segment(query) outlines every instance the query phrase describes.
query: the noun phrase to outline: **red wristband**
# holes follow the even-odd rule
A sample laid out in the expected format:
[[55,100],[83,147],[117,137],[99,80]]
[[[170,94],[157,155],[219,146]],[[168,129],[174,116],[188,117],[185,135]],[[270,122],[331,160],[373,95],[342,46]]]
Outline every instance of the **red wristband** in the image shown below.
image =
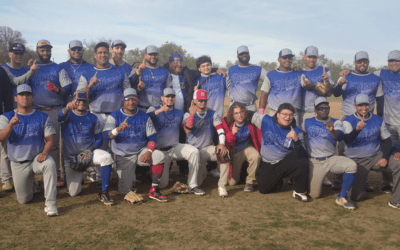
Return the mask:
[[156,146],[156,143],[153,141],[149,141],[147,145],[147,149],[148,149],[152,151],[154,151]]
[[194,122],[194,114],[190,114],[187,122],[186,123],[187,126],[192,127]]

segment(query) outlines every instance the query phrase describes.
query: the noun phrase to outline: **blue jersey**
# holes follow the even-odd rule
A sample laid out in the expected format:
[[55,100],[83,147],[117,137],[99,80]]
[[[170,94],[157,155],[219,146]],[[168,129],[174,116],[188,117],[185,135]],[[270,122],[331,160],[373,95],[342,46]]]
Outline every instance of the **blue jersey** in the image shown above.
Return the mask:
[[339,133],[339,137],[336,139],[333,138],[330,132],[326,127],[325,122],[327,121],[321,121],[314,117],[305,120],[305,127],[307,134],[307,149],[310,156],[316,158],[322,157],[326,157],[334,155],[337,141],[341,141],[344,133],[343,125],[341,121],[333,118],[330,119],[334,125],[334,129]]
[[353,72],[346,76],[347,83],[342,86],[342,88],[344,91],[343,95],[342,110],[342,115],[348,116],[354,114],[356,111],[353,105],[355,100],[355,97],[359,94],[364,94],[368,95],[369,99],[370,106],[370,112],[373,112],[375,105],[375,97],[377,93],[378,88],[382,80],[377,76],[373,74],[369,73],[364,75],[357,74]]
[[157,132],[157,148],[164,148],[178,145],[179,143],[180,128],[184,113],[178,109],[169,110],[168,112],[163,112],[156,116],[155,117],[154,111],[159,109],[162,106],[157,106],[155,107],[151,107],[147,112],[150,116]]
[[[252,123],[256,126],[261,130],[262,141],[261,146],[261,151],[260,151],[263,161],[274,164],[280,161],[293,151],[293,142],[287,147],[284,146],[285,144],[287,134],[292,130],[290,129],[285,129],[281,127],[275,122],[274,122],[273,118],[267,115],[262,115],[258,113],[254,113],[252,120]],[[298,136],[300,141],[303,142],[304,137],[302,131],[296,126],[292,126]]]
[[236,133],[235,148],[235,153],[237,153],[244,149],[248,146],[250,142],[251,136],[250,132],[246,123],[245,122],[242,126],[236,125],[235,123],[235,125],[239,130],[237,134]]
[[72,94],[76,92],[79,82],[80,78],[83,74],[83,73],[87,71],[91,71],[94,69],[94,65],[86,62],[84,61],[80,64],[71,64],[69,60],[60,64],[59,63],[60,67],[66,71],[72,82],[71,92]]
[[267,73],[263,68],[259,66],[251,65],[247,66],[233,65],[228,70],[227,74],[228,78],[227,80],[228,96],[234,101],[242,103],[250,103],[258,99],[256,95],[259,79],[264,80]]
[[[190,133],[186,135],[186,143],[196,147],[196,148],[200,149],[214,144],[213,140],[215,131],[216,131],[215,127],[223,123],[222,122],[221,118],[214,110],[208,110],[204,113],[196,113],[194,117],[193,129]],[[189,117],[189,113],[185,113],[184,118],[182,124],[186,123]]]
[[[117,67],[116,68],[126,77],[128,77],[130,74],[132,70],[131,64],[130,66],[127,62],[123,62],[125,63]],[[115,67],[115,65],[110,62],[110,66],[111,65]]]
[[89,96],[91,100],[89,106],[91,111],[97,113],[109,113],[113,112],[117,110],[121,107],[124,89],[131,87],[126,77],[117,69],[112,66],[110,68],[104,69],[98,69],[94,67],[93,70],[88,71],[84,72],[79,81],[78,90],[83,89],[88,85],[91,79],[97,71],[97,78],[101,81],[94,87],[92,89]]
[[123,112],[123,108],[114,112],[109,115],[106,123],[103,130],[104,138],[109,138],[108,133],[115,128],[116,128],[128,117],[127,123],[130,127],[120,132],[111,142],[111,149],[114,154],[121,156],[127,156],[136,155],[140,154],[141,150],[146,147],[148,141],[152,141],[156,142],[156,132],[153,124],[148,114],[138,109],[136,113],[132,115],[128,115]]
[[97,118],[94,114],[88,112],[82,115],[78,114],[73,111],[69,111],[68,115],[64,115],[61,109],[58,113],[58,121],[61,122],[62,139],[63,145],[63,152],[64,156],[68,158],[72,158],[76,156],[80,153],[87,149],[89,146],[94,145],[98,148],[100,148],[103,141],[101,132],[102,132],[101,125]]
[[[320,96],[315,90],[316,89],[310,90],[302,89],[302,108],[305,112],[310,113],[314,112],[314,103],[316,98]],[[323,66],[319,66],[314,69],[310,70],[307,70],[303,68],[301,71],[314,86],[315,87],[318,82],[323,82],[322,78],[321,77],[323,73]],[[332,82],[331,74],[328,68],[325,68],[326,73],[329,75],[329,80],[332,86],[334,85],[333,80]]]
[[[217,112],[220,117],[222,117],[224,113],[224,101],[226,89],[226,81],[224,77],[215,73],[212,73],[210,78],[202,85],[201,85],[199,89],[207,90],[207,94],[209,99],[207,103],[207,108],[208,108]],[[199,83],[201,84],[208,76],[202,74],[202,76],[195,81],[195,84]]]
[[385,123],[393,125],[400,125],[400,73],[394,73],[390,70],[382,69],[379,74],[382,81],[382,86],[384,97],[384,114],[383,118]]
[[[346,157],[353,158],[358,158],[371,157],[379,153],[380,149],[380,141],[390,137],[390,134],[386,126],[381,117],[370,113],[370,117],[367,119],[363,119],[366,125],[360,132],[355,140],[350,144],[346,144],[344,153]],[[345,134],[349,134],[354,129],[355,129],[358,123],[361,119],[354,114],[344,119],[343,123],[344,129]]]
[[36,108],[47,107],[60,106],[64,105],[64,100],[62,96],[48,90],[47,85],[52,81],[56,87],[60,89],[64,88],[67,94],[71,94],[72,83],[66,71],[57,64],[53,62],[47,64],[37,64],[39,67],[38,71],[31,78],[29,83],[32,88],[33,100],[33,107]]
[[268,108],[276,111],[281,103],[289,103],[293,105],[295,109],[300,110],[301,108],[301,98],[302,86],[301,79],[302,73],[297,72],[295,71],[283,72],[276,70],[272,70],[274,71],[269,72],[266,77],[261,88],[262,91],[269,93],[268,98]]
[[[44,138],[55,133],[52,123],[48,115],[39,111],[34,110],[29,114],[18,114],[19,124],[14,126],[8,139],[7,140],[7,154],[10,160],[14,162],[19,162],[29,160],[33,160],[37,155],[43,151],[45,144]],[[16,114],[14,110],[0,116],[0,129],[5,129],[14,115]]]

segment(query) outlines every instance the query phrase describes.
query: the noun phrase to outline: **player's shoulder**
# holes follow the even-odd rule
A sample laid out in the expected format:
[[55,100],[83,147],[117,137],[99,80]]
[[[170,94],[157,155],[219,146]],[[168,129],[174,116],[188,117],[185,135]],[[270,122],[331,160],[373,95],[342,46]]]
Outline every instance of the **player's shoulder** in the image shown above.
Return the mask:
[[307,128],[307,125],[311,125],[312,123],[317,122],[316,117],[310,117],[312,118],[307,118],[305,121],[305,125]]
[[161,73],[169,75],[170,71],[169,73],[169,70],[164,67],[160,66],[159,65],[157,69],[161,71],[159,72],[163,72]]
[[175,109],[176,115],[183,116],[184,114],[184,112],[183,111],[179,109]]
[[45,120],[49,117],[47,114],[41,111],[35,109],[30,115],[32,116],[39,117]]
[[383,122],[383,118],[375,114],[370,113],[371,115],[370,119],[378,123],[382,123]]

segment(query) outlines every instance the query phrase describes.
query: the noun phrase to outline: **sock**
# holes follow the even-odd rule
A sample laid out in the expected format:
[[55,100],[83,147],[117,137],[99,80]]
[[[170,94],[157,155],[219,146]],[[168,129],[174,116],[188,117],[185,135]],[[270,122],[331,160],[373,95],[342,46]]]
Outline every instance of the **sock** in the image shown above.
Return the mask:
[[164,164],[159,164],[157,165],[152,165],[152,185],[157,187],[160,181],[161,176],[163,172],[164,166]]
[[102,187],[102,191],[107,191],[108,189],[111,176],[112,170],[112,165],[109,165],[101,167],[101,175]]
[[343,176],[343,182],[341,191],[338,196],[339,197],[343,197],[347,198],[347,195],[354,182],[356,173],[344,173]]

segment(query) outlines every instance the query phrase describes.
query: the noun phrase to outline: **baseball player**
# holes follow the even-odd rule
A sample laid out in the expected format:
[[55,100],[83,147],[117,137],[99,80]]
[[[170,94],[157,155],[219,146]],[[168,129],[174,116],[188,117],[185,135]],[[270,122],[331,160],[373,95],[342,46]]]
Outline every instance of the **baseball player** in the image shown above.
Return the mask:
[[106,205],[114,205],[113,200],[109,197],[108,190],[112,169],[113,159],[109,153],[100,149],[103,140],[102,133],[102,128],[100,123],[95,115],[87,111],[89,102],[88,94],[84,91],[75,93],[74,100],[68,103],[65,108],[61,109],[58,114],[58,120],[61,124],[63,143],[63,158],[65,166],[67,185],[67,189],[70,196],[75,196],[79,194],[81,190],[81,184],[83,176],[83,171],[79,171],[75,170],[75,166],[84,159],[82,155],[93,156],[88,159],[95,164],[101,166],[102,190],[99,195],[99,199]]
[[194,90],[203,89],[206,91],[208,96],[207,107],[208,108],[215,111],[222,118],[224,111],[224,101],[226,89],[226,81],[224,77],[215,73],[211,73],[211,69],[212,63],[211,58],[207,56],[201,56],[196,60],[196,64],[200,73],[201,71],[201,76],[195,80],[196,87],[195,85]]
[[307,155],[302,145],[303,139],[303,133],[296,125],[294,119],[295,108],[290,103],[282,103],[277,109],[277,111],[273,117],[266,115],[255,113],[250,116],[251,122],[253,124],[261,130],[262,139],[261,152],[262,162],[257,173],[257,180],[260,193],[264,194],[274,192],[277,188],[279,184],[282,184],[282,178],[290,178],[294,180],[293,188],[294,186],[293,197],[298,199],[299,201],[306,202],[310,201],[310,196],[306,193],[308,189],[308,170],[309,166],[308,162]]
[[309,118],[305,120],[305,127],[308,137],[307,149],[310,156],[309,161],[310,191],[310,195],[315,198],[319,197],[321,193],[321,189],[324,178],[329,171],[336,174],[343,174],[343,185],[336,201],[337,204],[349,210],[354,210],[355,206],[350,202],[347,195],[354,181],[357,170],[357,164],[352,160],[346,157],[335,155],[337,141],[342,140],[344,132],[342,121],[329,117],[330,108],[328,100],[324,97],[317,97],[315,100],[315,109],[316,117]]
[[382,171],[392,173],[394,186],[389,204],[390,207],[400,209],[400,161],[394,159],[394,155],[391,155],[391,143],[390,134],[382,118],[370,112],[370,96],[363,94],[358,94],[355,98],[353,106],[356,111],[355,114],[348,116],[343,122],[345,135],[344,140],[346,144],[344,154],[353,160],[357,163],[357,171],[351,193],[351,199],[355,201],[361,201],[365,196],[365,184],[370,170],[375,171]]
[[[219,195],[223,197],[228,195],[225,186],[228,180],[229,166],[228,160],[225,158],[230,156],[225,144],[225,134],[222,125],[221,117],[215,111],[207,109],[208,96],[206,90],[201,89],[194,92],[192,105],[187,113],[185,113],[182,123],[186,134],[187,134],[186,143],[196,147],[200,152],[200,164],[197,184],[198,186],[189,189],[189,192],[198,195],[204,195],[205,192],[201,189],[199,187],[203,182],[206,177],[207,171],[206,167],[207,161],[217,161],[220,168],[221,175],[218,184]],[[216,128],[219,140],[219,144],[216,146],[213,145],[213,139]]]
[[31,87],[28,85],[24,84],[17,87],[16,95],[14,98],[17,104],[17,109],[6,113],[0,116],[0,141],[7,140],[7,154],[11,162],[11,167],[17,199],[21,204],[25,204],[32,200],[34,189],[34,174],[42,174],[44,182],[45,210],[48,216],[55,216],[59,214],[56,205],[56,193],[57,195],[56,182],[57,178],[56,173],[55,163],[53,159],[49,154],[54,145],[54,136],[55,132],[50,117],[46,114],[32,108],[33,97]]
[[[231,99],[231,104],[234,102],[239,102],[246,106],[247,110],[256,111],[257,108],[255,103],[257,99],[256,92],[258,88],[258,83],[260,79],[264,81],[267,74],[266,70],[259,66],[253,65],[249,63],[250,59],[250,56],[248,47],[243,45],[237,48],[237,57],[239,61],[239,65],[234,65],[229,68],[227,72],[227,77],[226,82],[228,93],[228,95]],[[264,111],[259,110],[263,113]]]
[[159,55],[157,47],[152,45],[146,47],[145,52],[144,60],[142,64],[137,68],[133,69],[129,78],[130,83],[133,88],[137,89],[138,93],[139,100],[139,104],[138,108],[146,112],[151,106],[158,106],[162,105],[161,97],[165,88],[170,75],[169,71],[165,68],[158,65],[158,61]]
[[126,45],[123,41],[119,40],[114,40],[111,44],[110,48],[111,56],[109,63],[114,66],[121,71],[122,74],[127,77],[129,76],[132,70],[132,68],[128,63],[124,61],[123,57],[127,46]]
[[274,116],[279,105],[283,103],[290,103],[295,108],[294,115],[295,121],[298,125],[298,114],[301,109],[301,97],[302,87],[305,87],[308,80],[306,79],[304,74],[292,70],[291,66],[294,55],[290,49],[284,49],[279,52],[278,62],[280,63],[279,68],[268,73],[264,80],[261,88],[262,92],[260,99],[260,108],[259,113],[264,112],[264,110],[267,105],[270,110],[269,115]]
[[165,157],[163,152],[156,150],[156,131],[149,115],[137,108],[138,102],[138,97],[136,91],[132,88],[127,88],[124,92],[123,108],[110,114],[103,131],[104,136],[106,140],[111,140],[111,149],[115,156],[119,181],[118,186],[119,192],[123,195],[127,194],[132,189],[135,176],[136,163],[140,166],[152,166],[152,186],[149,193],[149,198],[162,202],[168,201],[167,197],[161,194],[159,184],[161,175],[163,173]]
[[150,107],[147,113],[151,117],[157,133],[157,144],[156,149],[162,152],[165,156],[165,163],[159,186],[163,188],[167,187],[169,180],[169,169],[172,160],[187,160],[189,164],[188,183],[188,187],[191,189],[198,186],[197,182],[199,169],[199,161],[200,157],[198,149],[192,145],[179,143],[179,133],[182,120],[184,115],[181,110],[174,108],[175,92],[172,88],[164,88],[163,95],[161,98],[163,105],[162,106]]

